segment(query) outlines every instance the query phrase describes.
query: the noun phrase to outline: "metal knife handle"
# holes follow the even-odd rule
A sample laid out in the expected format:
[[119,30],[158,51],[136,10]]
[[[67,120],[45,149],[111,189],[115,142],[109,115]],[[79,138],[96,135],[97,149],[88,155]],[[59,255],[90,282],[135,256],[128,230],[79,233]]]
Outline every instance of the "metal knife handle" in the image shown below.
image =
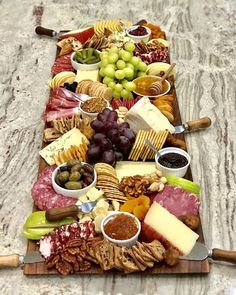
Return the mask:
[[213,249],[212,250],[212,254],[211,258],[214,260],[223,261],[227,262],[234,263],[236,264],[236,251],[232,251],[220,249],[215,248]]
[[49,221],[56,221],[61,220],[66,217],[77,217],[77,215],[79,211],[79,209],[77,205],[70,205],[70,206],[59,208],[52,208],[47,210],[45,214],[46,219]]
[[57,34],[57,32],[53,30],[45,28],[41,26],[37,26],[35,29],[36,34],[41,35],[45,35],[51,37],[55,37]]
[[14,268],[18,267],[21,263],[20,256],[19,254],[13,254],[9,255],[0,255],[0,268]]
[[208,117],[204,117],[196,120],[190,121],[189,120],[186,124],[188,125],[188,131],[197,130],[197,129],[206,128],[210,126],[211,124],[211,119]]

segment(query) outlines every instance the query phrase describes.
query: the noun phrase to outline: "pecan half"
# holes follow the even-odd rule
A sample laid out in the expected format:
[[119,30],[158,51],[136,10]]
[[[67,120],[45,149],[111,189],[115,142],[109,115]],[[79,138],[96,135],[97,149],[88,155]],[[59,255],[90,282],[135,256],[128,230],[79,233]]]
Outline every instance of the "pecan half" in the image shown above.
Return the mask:
[[54,255],[56,256],[52,256],[48,262],[47,261],[46,265],[48,269],[54,267],[58,261],[59,261],[60,257],[59,255]]

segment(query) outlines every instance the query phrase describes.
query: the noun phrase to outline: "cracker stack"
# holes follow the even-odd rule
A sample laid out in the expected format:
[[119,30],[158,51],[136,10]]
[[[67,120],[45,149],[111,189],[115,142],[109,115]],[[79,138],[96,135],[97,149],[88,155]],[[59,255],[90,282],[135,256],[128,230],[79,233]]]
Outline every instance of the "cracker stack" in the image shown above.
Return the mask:
[[104,193],[105,197],[109,200],[115,200],[119,202],[124,202],[128,199],[127,198],[123,193],[124,192],[119,191],[119,181],[117,177],[115,169],[110,165],[105,163],[99,163],[95,164],[95,169],[97,173],[97,187],[99,187]]
[[136,160],[141,159],[144,161],[147,159],[154,159],[155,155],[155,152],[151,150],[145,142],[146,139],[149,139],[156,149],[158,150],[162,148],[165,142],[169,132],[167,131],[161,131],[157,132],[153,130],[146,131],[144,130],[140,130],[137,134],[135,141],[135,142],[129,155],[128,159],[131,160],[138,161]]
[[97,81],[95,82],[91,80],[87,79],[85,79],[78,83],[76,91],[76,93],[81,93],[86,94],[92,97],[98,97],[106,99],[110,102],[112,99],[112,90],[109,88],[104,84]]
[[58,166],[73,159],[83,161],[81,162],[86,162],[86,154],[88,149],[87,145],[83,140],[83,143],[78,146],[74,145],[72,145],[69,149],[62,151],[61,151],[56,155],[54,156],[54,160],[56,164]]

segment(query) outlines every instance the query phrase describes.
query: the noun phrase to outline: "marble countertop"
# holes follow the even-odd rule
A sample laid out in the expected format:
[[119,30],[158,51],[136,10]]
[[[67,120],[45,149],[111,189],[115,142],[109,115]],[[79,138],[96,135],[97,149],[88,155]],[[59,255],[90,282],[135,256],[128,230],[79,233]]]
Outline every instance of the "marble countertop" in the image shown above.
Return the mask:
[[[201,215],[206,243],[209,248],[216,247],[236,250],[236,104],[235,100],[236,86],[236,0],[216,0],[206,1],[182,0],[116,1],[98,0],[92,1],[50,0],[42,2],[38,0],[1,0],[0,17],[1,21],[0,32],[1,53],[0,58],[1,95],[0,110],[0,254],[19,253],[25,254],[27,242],[22,235],[22,225],[32,209],[31,188],[37,176],[39,156],[38,152],[42,143],[43,125],[41,118],[49,93],[47,83],[50,78],[50,69],[55,57],[55,41],[49,38],[40,38],[34,32],[34,27],[40,24],[56,30],[65,29],[73,29],[84,24],[103,18],[121,18],[136,21],[143,18],[160,25],[167,32],[167,37],[171,42],[171,61],[177,63],[178,77],[176,83],[177,93],[183,121],[209,115],[214,123],[210,129],[186,135],[189,152],[192,157],[192,169],[194,180],[200,182],[202,188],[201,201]],[[164,294],[199,294],[236,294],[236,266],[223,263],[212,263],[210,275],[203,275],[117,276],[25,277],[21,269],[0,270],[0,292],[5,295],[12,294],[87,294]]]

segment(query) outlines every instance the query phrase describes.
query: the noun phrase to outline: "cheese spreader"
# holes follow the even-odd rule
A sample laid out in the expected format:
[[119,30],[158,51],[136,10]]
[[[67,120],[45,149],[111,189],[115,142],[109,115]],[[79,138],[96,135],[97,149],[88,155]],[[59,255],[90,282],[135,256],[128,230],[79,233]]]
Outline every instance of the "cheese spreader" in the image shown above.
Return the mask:
[[204,244],[197,242],[196,243],[189,255],[183,256],[179,258],[182,260],[188,260],[199,261],[203,260],[207,258],[210,258],[216,261],[223,261],[232,263],[236,263],[236,251],[225,250],[216,248],[209,250]]
[[42,262],[46,260],[41,256],[40,252],[36,251],[31,251],[33,252],[30,252],[25,255],[14,254],[6,255],[0,255],[0,269],[3,268],[16,268],[27,263],[33,263]]
[[208,117],[204,117],[196,120],[186,122],[185,124],[180,125],[173,127],[175,128],[175,132],[174,130],[173,134],[177,134],[185,132],[188,132],[204,128],[206,128],[210,127],[211,123],[211,119]]
[[96,206],[97,202],[98,201],[94,201],[90,202],[85,202],[80,205],[71,205],[66,207],[54,208],[48,209],[45,214],[46,219],[49,221],[57,221],[62,219],[66,217],[77,217],[77,216],[79,212],[80,211],[84,213],[88,213],[92,211],[92,209]]

